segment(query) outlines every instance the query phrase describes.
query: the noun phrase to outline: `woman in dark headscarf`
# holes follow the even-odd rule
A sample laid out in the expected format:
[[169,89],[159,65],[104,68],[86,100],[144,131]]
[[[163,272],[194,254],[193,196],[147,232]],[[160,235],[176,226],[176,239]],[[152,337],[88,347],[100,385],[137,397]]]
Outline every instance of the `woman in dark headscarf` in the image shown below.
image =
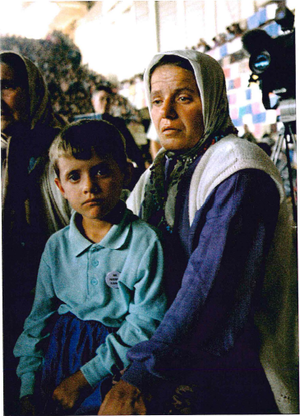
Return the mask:
[[[297,315],[297,274],[291,274],[291,232],[284,191],[279,173],[267,155],[257,146],[239,138],[230,118],[223,71],[219,64],[210,56],[194,51],[185,50],[157,54],[145,72],[145,84],[151,117],[163,147],[148,170],[144,173],[128,200],[128,207],[151,224],[160,228],[165,235],[167,259],[171,264],[166,273],[166,284],[178,293],[159,327],[150,341],[136,345],[127,353],[132,364],[125,372],[120,382],[107,394],[98,414],[130,414],[161,413],[171,408],[152,407],[154,403],[167,404],[176,385],[185,385],[177,393],[185,391],[186,403],[181,397],[173,396],[179,406],[173,407],[172,414],[261,414],[282,412],[287,413],[297,410],[297,348],[295,324]],[[177,287],[177,272],[181,273],[181,288]],[[153,399],[150,403],[146,399],[149,392]]]
[[12,352],[15,341],[22,331],[24,320],[30,311],[40,257],[47,239],[55,231],[68,224],[70,209],[55,187],[54,180],[54,172],[48,163],[48,150],[52,141],[65,122],[54,116],[47,88],[41,73],[35,64],[25,57],[13,52],[2,52],[0,56],[1,80],[1,134],[2,178],[2,211],[3,225],[2,229],[4,312],[4,343],[5,361],[4,365],[5,383],[5,405],[7,412],[11,412],[10,405],[15,402],[9,387],[17,391],[13,372],[15,371]]

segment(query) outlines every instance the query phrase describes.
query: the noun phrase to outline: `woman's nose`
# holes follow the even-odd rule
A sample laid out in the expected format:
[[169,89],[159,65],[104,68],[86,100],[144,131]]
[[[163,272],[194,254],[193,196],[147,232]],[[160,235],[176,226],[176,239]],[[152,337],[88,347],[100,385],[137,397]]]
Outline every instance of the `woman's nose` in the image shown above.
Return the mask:
[[177,115],[176,110],[174,104],[171,100],[165,100],[162,105],[161,109],[162,113],[162,116],[165,118],[169,118],[173,119],[177,117]]

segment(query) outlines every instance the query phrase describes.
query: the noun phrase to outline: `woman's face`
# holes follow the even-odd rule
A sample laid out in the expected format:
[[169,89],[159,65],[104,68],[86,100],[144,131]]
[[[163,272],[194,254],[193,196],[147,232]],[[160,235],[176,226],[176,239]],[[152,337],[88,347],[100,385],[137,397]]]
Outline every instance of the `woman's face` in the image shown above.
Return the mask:
[[29,114],[28,105],[28,97],[25,89],[21,86],[16,83],[16,79],[14,70],[8,65],[2,62],[0,65],[1,93],[1,129],[4,133],[9,126],[14,124],[18,122],[24,122],[28,121]]
[[151,111],[152,119],[158,134],[159,139],[163,147],[168,150],[186,150],[195,146],[201,138],[204,132],[202,104],[199,92],[194,75],[191,71],[172,65],[167,64],[155,69],[151,78]]

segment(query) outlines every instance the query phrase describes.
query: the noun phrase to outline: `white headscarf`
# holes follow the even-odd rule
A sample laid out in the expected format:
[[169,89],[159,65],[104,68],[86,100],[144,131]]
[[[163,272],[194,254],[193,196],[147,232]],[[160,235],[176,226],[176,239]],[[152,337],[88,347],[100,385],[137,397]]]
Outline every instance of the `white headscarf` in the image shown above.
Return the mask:
[[144,77],[147,101],[150,113],[151,115],[150,84],[150,70],[166,55],[173,55],[188,60],[194,70],[194,74],[202,102],[203,111],[204,131],[203,137],[201,141],[203,143],[209,137],[221,134],[226,134],[230,129],[230,133],[236,133],[237,131],[233,125],[232,121],[229,114],[229,110],[224,73],[221,67],[217,61],[208,55],[194,50],[176,50],[160,53],[154,56],[145,72]]
[[[166,55],[170,55],[186,59],[192,66],[202,103],[203,112],[204,132],[202,136],[194,147],[179,154],[163,149],[158,153],[150,169],[151,172],[149,180],[145,187],[145,191],[141,214],[143,219],[150,222],[152,217],[156,216],[155,225],[160,227],[163,226],[168,230],[172,229],[174,225],[175,213],[175,208],[179,185],[183,176],[196,158],[203,154],[210,145],[224,137],[237,131],[233,125],[230,117],[224,75],[222,68],[214,59],[207,55],[193,50],[183,50],[166,52],[155,55],[145,72],[144,78],[146,90],[146,95],[150,112],[151,114],[150,83],[150,74],[153,67]],[[175,165],[169,176],[167,197],[165,194],[165,155],[169,158],[175,158]]]

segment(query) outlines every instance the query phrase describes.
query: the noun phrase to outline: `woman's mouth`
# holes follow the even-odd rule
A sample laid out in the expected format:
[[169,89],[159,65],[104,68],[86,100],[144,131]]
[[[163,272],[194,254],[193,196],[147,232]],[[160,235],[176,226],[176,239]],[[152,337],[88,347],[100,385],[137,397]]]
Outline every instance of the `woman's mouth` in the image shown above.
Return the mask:
[[175,133],[180,131],[179,129],[171,127],[166,127],[162,129],[163,134],[171,134],[175,132]]

